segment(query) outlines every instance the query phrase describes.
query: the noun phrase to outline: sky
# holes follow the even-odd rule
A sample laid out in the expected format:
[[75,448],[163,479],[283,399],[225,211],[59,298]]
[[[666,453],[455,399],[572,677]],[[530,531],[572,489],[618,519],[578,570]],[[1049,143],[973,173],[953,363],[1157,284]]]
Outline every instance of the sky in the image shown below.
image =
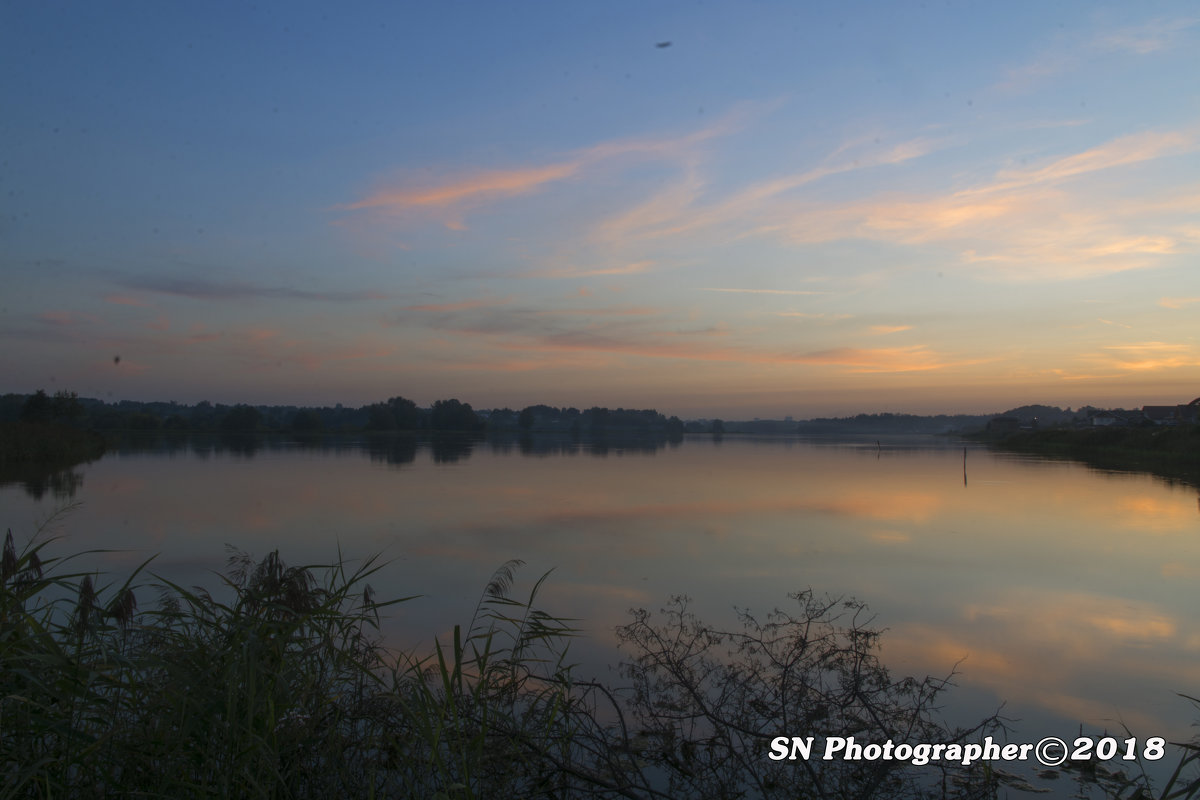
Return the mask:
[[1200,9],[1193,2],[825,3],[778,2],[248,3],[0,3],[0,392],[65,391],[106,399],[360,405],[399,395],[423,405],[454,396],[480,409],[536,405],[652,408],[687,418],[809,417],[863,413],[990,413],[1026,403],[1128,407],[1189,402],[1200,392]]

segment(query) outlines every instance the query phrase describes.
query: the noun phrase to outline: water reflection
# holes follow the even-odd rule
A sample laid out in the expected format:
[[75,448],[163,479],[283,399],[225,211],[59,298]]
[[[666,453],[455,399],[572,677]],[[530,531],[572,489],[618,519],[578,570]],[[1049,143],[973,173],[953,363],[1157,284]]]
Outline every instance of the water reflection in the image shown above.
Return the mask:
[[[573,650],[597,671],[612,658],[613,630],[633,607],[658,608],[673,594],[691,594],[697,613],[715,622],[730,617],[732,606],[768,611],[797,589],[859,597],[878,613],[887,661],[898,674],[942,675],[959,663],[961,689],[947,701],[968,722],[1007,700],[1006,714],[1022,719],[1021,737],[1068,736],[1082,724],[1115,731],[1123,722],[1137,734],[1189,738],[1192,712],[1174,694],[1200,689],[1200,626],[1193,617],[1200,566],[1200,516],[1195,489],[1146,475],[1112,474],[1071,463],[1002,455],[949,439],[821,440],[702,436],[683,441],[596,442],[534,434],[510,439],[423,439],[401,436],[262,439],[249,446],[220,438],[130,444],[82,470],[88,480],[73,489],[84,507],[62,532],[67,549],[120,548],[130,552],[103,555],[104,565],[117,572],[159,552],[154,568],[187,584],[211,584],[227,541],[257,555],[278,548],[291,563],[319,563],[341,552],[354,559],[379,552],[394,559],[381,595],[424,595],[399,608],[388,635],[415,646],[465,621],[494,568],[512,558],[525,559],[530,578],[555,569],[542,590],[543,605],[558,615],[578,618],[590,637]],[[0,490],[0,509],[15,532],[33,530],[54,504],[48,490],[35,498],[14,487]]]

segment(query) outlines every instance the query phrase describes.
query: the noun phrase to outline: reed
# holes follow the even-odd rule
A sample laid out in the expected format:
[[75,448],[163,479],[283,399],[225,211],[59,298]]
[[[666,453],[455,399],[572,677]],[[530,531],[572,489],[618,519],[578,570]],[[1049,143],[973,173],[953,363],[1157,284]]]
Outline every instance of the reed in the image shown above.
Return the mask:
[[[830,732],[963,740],[1001,725],[996,716],[965,732],[947,729],[933,712],[947,680],[892,680],[874,654],[879,633],[865,626],[862,604],[795,594],[796,608],[760,622],[745,614],[733,633],[697,621],[681,598],[658,618],[640,610],[618,633],[629,654],[621,688],[577,679],[567,658],[577,627],[536,607],[545,574],[522,599],[512,596],[519,560],[503,565],[484,589],[472,618],[423,656],[392,653],[379,644],[380,615],[410,597],[379,601],[370,582],[385,565],[373,557],[352,568],[342,556],[327,565],[287,566],[275,551],[258,560],[233,548],[215,593],[150,576],[148,562],[119,584],[70,567],[77,559],[49,556],[50,539],[36,538],[19,552],[9,531],[0,565],[0,799],[114,797],[368,798],[787,797],[996,797],[1021,781],[986,770],[925,770],[832,763],[780,764],[766,759],[766,742],[781,726],[818,725]],[[1196,797],[1195,748],[1190,748],[1162,794],[1150,795],[1149,780],[1091,774],[1080,782],[1112,797]]]

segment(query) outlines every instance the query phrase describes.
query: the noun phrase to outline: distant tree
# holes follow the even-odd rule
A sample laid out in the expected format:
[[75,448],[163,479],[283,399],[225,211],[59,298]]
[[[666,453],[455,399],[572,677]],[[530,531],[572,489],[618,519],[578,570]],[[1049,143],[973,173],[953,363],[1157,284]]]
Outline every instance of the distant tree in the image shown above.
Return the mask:
[[78,398],[76,392],[72,391],[61,390],[56,392],[51,402],[53,417],[58,420],[69,422],[75,422],[84,416],[84,409]]
[[27,399],[25,395],[12,393],[7,393],[0,397],[0,421],[16,421],[20,419],[22,410]]
[[585,412],[590,419],[591,429],[601,429],[607,426],[610,415],[609,409],[604,407],[594,407]]
[[398,396],[388,399],[387,404],[390,409],[396,428],[400,430],[417,430],[424,427],[424,414],[417,406],[415,402],[406,398]]
[[535,421],[535,416],[532,405],[523,409],[520,413],[518,420],[518,426],[523,430],[527,431],[531,429]]
[[368,417],[366,428],[372,431],[390,431],[396,428],[395,418],[389,405],[385,403],[375,403],[367,407]]
[[296,412],[293,416],[290,423],[291,429],[297,432],[313,432],[321,430],[323,426],[323,422],[320,415],[316,410],[310,409],[303,409]]
[[127,416],[125,423],[125,427],[129,430],[140,431],[155,431],[159,429],[160,425],[160,421],[158,417],[153,414],[146,411],[138,411]]
[[725,432],[725,427],[723,421],[720,419],[714,419],[712,423],[711,432],[714,436],[722,436]]
[[35,394],[29,396],[22,407],[21,416],[21,421],[34,423],[49,422],[53,417],[53,403],[44,390],[39,389]]
[[476,432],[483,429],[484,424],[475,413],[469,404],[460,402],[456,399],[436,401],[431,409],[430,418],[430,427],[436,431],[447,431]]
[[220,423],[221,430],[226,433],[252,433],[259,428],[261,421],[261,414],[256,408],[246,405],[237,405],[226,413]]

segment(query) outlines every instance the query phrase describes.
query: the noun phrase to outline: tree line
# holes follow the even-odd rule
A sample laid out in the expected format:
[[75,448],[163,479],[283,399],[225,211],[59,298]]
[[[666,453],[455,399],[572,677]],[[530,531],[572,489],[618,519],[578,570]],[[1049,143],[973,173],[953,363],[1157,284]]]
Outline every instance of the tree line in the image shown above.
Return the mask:
[[677,417],[667,417],[653,409],[560,408],[539,404],[516,410],[507,408],[479,411],[456,398],[438,400],[428,407],[420,407],[413,400],[399,396],[361,406],[229,405],[204,401],[191,405],[174,402],[109,401],[79,397],[75,392],[59,391],[52,395],[40,390],[32,394],[11,393],[0,396],[0,423],[60,424],[103,432],[205,432],[238,434],[277,432],[307,433],[336,432],[452,432],[479,434],[487,432],[554,433],[601,435],[608,433],[658,434],[671,438],[683,435],[685,424]]

